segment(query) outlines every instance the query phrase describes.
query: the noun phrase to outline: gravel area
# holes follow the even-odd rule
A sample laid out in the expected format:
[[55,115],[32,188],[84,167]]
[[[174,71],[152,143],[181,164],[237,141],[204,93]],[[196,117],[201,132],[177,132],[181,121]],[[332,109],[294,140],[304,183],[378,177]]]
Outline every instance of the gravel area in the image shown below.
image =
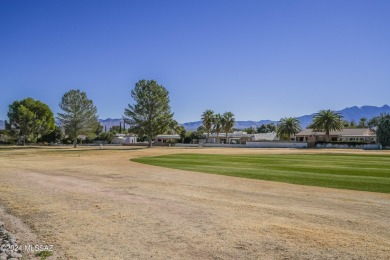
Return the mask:
[[0,222],[0,242],[1,240],[0,247],[0,260],[5,260],[9,259],[14,260],[23,258],[22,257],[22,251],[20,245],[17,244],[17,241],[15,236],[5,229],[4,224],[3,222]]

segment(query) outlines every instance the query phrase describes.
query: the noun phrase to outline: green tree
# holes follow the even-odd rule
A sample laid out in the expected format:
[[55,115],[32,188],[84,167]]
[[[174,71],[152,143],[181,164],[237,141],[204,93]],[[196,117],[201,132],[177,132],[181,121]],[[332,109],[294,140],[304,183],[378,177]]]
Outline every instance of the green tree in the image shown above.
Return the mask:
[[388,118],[390,119],[390,114],[380,114],[382,115],[371,118],[368,122],[367,125],[370,129],[372,131],[375,133],[377,132],[377,129],[381,120]]
[[207,110],[203,112],[202,117],[201,116],[202,123],[207,134],[206,142],[210,141],[209,140],[209,135],[212,129],[214,120],[214,113],[212,110],[208,109]]
[[[199,140],[203,139],[203,133],[205,132],[201,131],[194,131],[190,133],[188,137],[190,139],[190,143],[199,143]],[[184,139],[188,140],[187,138]]]
[[49,133],[53,131],[55,126],[53,113],[49,107],[45,104],[37,100],[31,98],[27,98],[20,101],[16,101],[9,105],[9,109],[7,115],[9,120],[6,123],[6,128],[13,136],[21,138],[24,146],[26,141],[25,140],[34,142],[40,137]]
[[[346,128],[350,128],[350,122],[346,120],[342,120],[343,127]],[[308,128],[313,128],[311,124]]]
[[381,115],[378,119],[378,124],[376,133],[378,138],[378,142],[383,146],[390,146],[390,115],[388,114],[386,115]]
[[95,131],[95,135],[98,136],[103,132],[103,125],[102,125],[99,123]]
[[187,131],[186,136],[184,140],[184,143],[199,143],[199,140],[204,139],[205,139],[204,133],[206,132],[203,125],[202,125],[198,127],[196,131],[188,132]]
[[219,133],[220,133],[222,129],[222,125],[223,121],[222,117],[220,113],[216,113],[218,114],[215,114],[213,122],[213,130],[216,134],[216,143],[219,143]]
[[114,134],[111,132],[103,132],[99,134],[98,139],[98,140],[102,141],[106,143],[111,143],[112,139],[114,138]]
[[343,127],[343,119],[342,121],[343,116],[340,113],[329,110],[322,110],[320,111],[314,115],[313,120],[312,126],[315,131],[325,131],[326,139],[328,142],[329,140],[329,135],[331,131],[342,131]]
[[11,136],[10,137],[9,132],[5,129],[1,130],[0,131],[0,144],[8,144],[13,142],[13,140]]
[[57,143],[61,142],[61,141],[63,137],[63,132],[61,128],[57,126],[55,126],[54,130],[52,132],[42,136],[39,140],[40,141],[48,143]]
[[235,124],[235,120],[234,115],[232,112],[226,112],[222,115],[221,122],[222,126],[222,130],[225,132],[226,136],[226,143],[229,143],[228,137],[228,133],[232,132],[232,130]]
[[115,135],[121,132],[119,131],[121,130],[119,125],[115,125],[111,127],[109,131],[110,132]]
[[367,126],[367,119],[363,117],[363,118],[360,119],[358,126],[358,128],[366,128]]
[[200,125],[197,129],[196,131],[202,134],[206,132],[206,130],[204,126],[202,125]]
[[254,127],[250,127],[248,128],[244,128],[246,129],[242,130],[248,134],[253,134],[257,133],[257,131]]
[[370,119],[367,124],[371,131],[376,132],[378,124],[379,124],[379,117],[374,117]]
[[181,139],[181,143],[183,143],[186,136],[187,136],[187,132],[185,128],[183,127],[185,126],[178,126],[176,129],[177,134],[179,134]]
[[269,133],[276,132],[276,125],[274,123],[271,123],[267,124],[263,124],[257,128],[257,133]]
[[165,133],[166,134],[170,135],[179,134],[180,128],[180,127],[177,121],[172,119],[168,126],[168,128]]
[[136,101],[134,105],[129,104],[124,113],[125,114],[124,118],[126,123],[130,125],[130,131],[137,133],[140,136],[146,135],[148,139],[148,147],[152,147],[152,141],[158,134],[162,134],[168,129],[170,124],[172,123],[173,117],[169,103],[169,92],[161,85],[157,84],[157,82],[153,80],[141,80],[136,83],[135,87],[131,92],[131,97]]
[[282,140],[290,140],[291,136],[296,134],[301,131],[301,128],[300,123],[298,119],[293,117],[285,117],[280,120],[277,126],[277,136]]
[[99,127],[99,125],[96,106],[94,106],[93,101],[88,98],[85,92],[81,92],[80,90],[71,90],[66,92],[62,98],[62,100],[59,105],[63,113],[58,113],[58,117],[57,117],[69,138],[73,140],[74,147],[77,148],[77,137],[80,135],[90,135],[95,134]]

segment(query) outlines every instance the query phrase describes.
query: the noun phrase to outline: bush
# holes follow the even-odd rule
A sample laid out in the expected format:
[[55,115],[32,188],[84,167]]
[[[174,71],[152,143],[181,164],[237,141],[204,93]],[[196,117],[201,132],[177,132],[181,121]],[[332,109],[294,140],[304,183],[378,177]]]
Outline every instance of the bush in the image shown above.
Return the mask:
[[172,139],[170,140],[167,141],[167,142],[170,146],[174,146],[177,142],[176,140]]

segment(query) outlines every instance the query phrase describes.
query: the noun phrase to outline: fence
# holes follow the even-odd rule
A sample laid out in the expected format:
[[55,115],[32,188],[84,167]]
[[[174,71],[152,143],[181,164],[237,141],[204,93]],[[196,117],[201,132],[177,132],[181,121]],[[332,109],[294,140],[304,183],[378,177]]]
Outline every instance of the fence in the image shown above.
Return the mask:
[[246,147],[249,148],[307,148],[308,146],[309,145],[305,142],[274,142],[270,141],[272,142],[246,142]]

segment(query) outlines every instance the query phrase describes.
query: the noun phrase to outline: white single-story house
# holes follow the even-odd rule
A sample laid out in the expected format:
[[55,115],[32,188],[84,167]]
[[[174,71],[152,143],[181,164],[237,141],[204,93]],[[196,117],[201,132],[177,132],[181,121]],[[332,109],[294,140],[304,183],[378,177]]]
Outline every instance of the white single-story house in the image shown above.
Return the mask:
[[116,134],[113,138],[111,142],[113,144],[126,144],[137,143],[137,137],[138,136],[134,135]]
[[180,135],[174,134],[176,135],[166,135],[168,134],[164,135],[165,134],[161,135],[157,135],[155,138],[155,143],[160,144],[169,143],[171,141],[175,140],[177,141],[181,139]]
[[87,135],[78,135],[77,138],[78,139],[82,141],[86,140],[87,139]]
[[231,133],[228,133],[228,141],[227,143],[226,137],[226,133],[219,133],[218,136],[218,141],[217,138],[217,134],[215,133],[210,133],[207,141],[207,133],[204,133],[203,136],[204,137],[206,142],[211,143],[218,143],[225,144],[223,143],[241,144],[245,144],[246,141],[250,140],[253,136],[253,134],[248,134],[245,132],[239,131]]
[[[248,141],[271,141],[278,140],[275,132],[271,133],[247,134],[249,133],[242,131],[237,131],[232,133],[228,133],[227,138],[229,140],[226,140],[226,133],[219,133],[218,138],[218,142],[221,143],[240,144],[244,144]],[[210,133],[208,140],[208,143],[217,143],[217,137],[216,133]],[[207,133],[204,133],[202,137],[207,138]]]
[[[356,142],[377,143],[377,137],[375,133],[371,129],[367,128],[346,128],[341,131],[334,131],[330,132],[329,136],[330,140],[328,141],[338,142],[336,141],[345,142]],[[327,141],[326,138],[325,132],[321,132],[313,131],[313,129],[305,129],[295,135],[294,139],[297,141],[307,141],[311,142],[322,141]]]

